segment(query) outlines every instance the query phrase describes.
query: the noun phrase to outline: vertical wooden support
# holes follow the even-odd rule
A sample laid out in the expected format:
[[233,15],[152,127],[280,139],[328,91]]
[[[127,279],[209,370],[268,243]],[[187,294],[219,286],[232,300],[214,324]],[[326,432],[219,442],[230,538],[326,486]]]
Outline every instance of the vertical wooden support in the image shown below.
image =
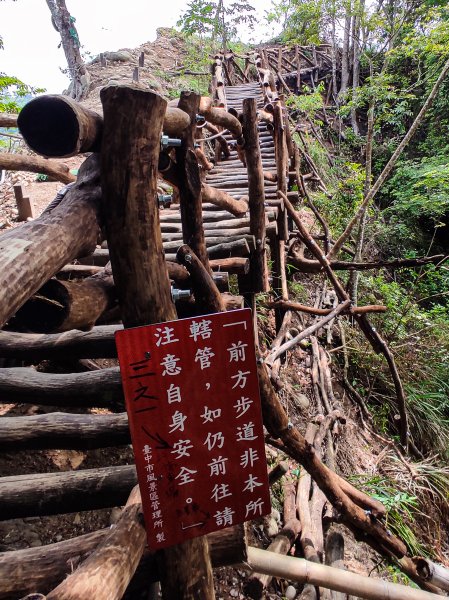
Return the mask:
[[100,53],[100,63],[101,67],[106,67],[107,65],[106,59],[103,53]]
[[18,221],[25,221],[29,218],[34,218],[34,207],[32,202],[29,197],[23,197],[23,189],[21,185],[13,185],[16,203],[18,211]]
[[[163,120],[167,103],[162,97],[155,93],[126,86],[113,86],[102,89],[101,96],[104,113],[104,129],[102,161],[102,183],[104,202],[104,218],[112,268],[124,326],[129,327],[175,319],[176,313],[170,295],[170,288],[162,246],[157,199],[157,185],[158,163]],[[197,538],[161,552],[160,565],[163,598],[172,600],[201,598],[213,600],[214,596],[212,573],[206,538]],[[137,541],[143,551],[146,540],[139,537]],[[135,541],[130,539],[128,543],[133,546]]]
[[145,55],[144,51],[143,53],[142,51],[139,56],[139,67],[144,67]]
[[277,70],[280,75],[282,75],[282,47],[279,47],[278,49],[277,66]]
[[179,184],[178,189],[180,197],[180,205],[183,234],[183,240],[193,251],[208,271],[211,274],[206,247],[203,225],[202,212],[201,181],[199,167],[194,149],[196,126],[196,119],[199,109],[200,96],[193,92],[181,92],[178,108],[189,114],[191,124],[181,133],[182,145],[176,151],[177,176]]
[[[277,188],[285,194],[287,193],[288,152],[287,154],[286,137],[284,118],[281,104],[279,101],[274,107],[273,114],[274,136],[275,152],[277,171]],[[280,240],[286,240],[288,234],[286,212],[283,208],[278,213],[278,232]]]
[[300,58],[298,45],[296,45],[295,48],[295,61],[297,70],[296,85],[296,93],[298,94],[300,93],[301,81],[301,76],[300,71],[301,67],[300,62]]
[[[270,243],[273,265],[272,270],[273,282],[272,286],[279,298],[288,299],[288,293],[285,270],[285,242],[288,235],[287,214],[282,204],[279,208],[277,220],[278,228],[278,238],[273,238]],[[287,190],[288,155],[287,151],[285,127],[281,103],[277,102],[273,111],[274,138],[277,173],[277,184],[278,190],[286,194]],[[284,311],[277,309],[275,312],[277,331],[281,327],[284,315]]]
[[248,98],[243,101],[243,135],[245,142],[244,148],[246,160],[248,176],[249,207],[250,215],[250,233],[255,236],[256,246],[250,256],[250,266],[251,292],[265,292],[269,290],[267,261],[265,245],[266,228],[264,180],[257,124],[257,106],[255,98]]
[[133,71],[133,82],[138,82],[139,80],[139,67],[135,67]]

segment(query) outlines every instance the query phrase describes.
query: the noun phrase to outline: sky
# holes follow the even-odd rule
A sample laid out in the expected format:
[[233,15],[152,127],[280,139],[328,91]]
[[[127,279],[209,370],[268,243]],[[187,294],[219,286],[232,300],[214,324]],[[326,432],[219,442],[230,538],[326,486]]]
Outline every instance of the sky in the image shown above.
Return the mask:
[[[2,0],[0,4],[0,33],[3,38],[4,50],[0,50],[0,72],[17,77],[29,85],[36,87],[45,87],[48,93],[60,93],[68,86],[68,78],[60,71],[67,66],[62,48],[58,48],[60,37],[51,24],[49,9],[45,0]],[[104,51],[125,48],[134,48],[145,42],[155,40],[157,27],[174,26],[186,7],[186,0],[129,0],[116,2],[115,0],[66,0],[67,9],[76,19],[76,25],[84,54],[93,57]],[[269,35],[271,28],[261,25],[256,28],[256,33],[242,32],[241,37],[243,41],[260,41],[265,35]],[[271,0],[249,0],[256,9],[258,18],[263,19],[264,11],[270,10]]]

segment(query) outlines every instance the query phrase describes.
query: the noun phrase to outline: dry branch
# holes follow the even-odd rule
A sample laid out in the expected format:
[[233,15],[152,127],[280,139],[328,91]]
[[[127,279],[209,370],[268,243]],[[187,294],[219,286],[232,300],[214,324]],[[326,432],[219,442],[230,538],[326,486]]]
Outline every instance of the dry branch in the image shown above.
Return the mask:
[[11,154],[3,152],[0,155],[0,169],[15,171],[27,171],[45,174],[57,181],[67,184],[75,181],[76,177],[70,173],[69,167],[64,163],[50,159],[22,154]]

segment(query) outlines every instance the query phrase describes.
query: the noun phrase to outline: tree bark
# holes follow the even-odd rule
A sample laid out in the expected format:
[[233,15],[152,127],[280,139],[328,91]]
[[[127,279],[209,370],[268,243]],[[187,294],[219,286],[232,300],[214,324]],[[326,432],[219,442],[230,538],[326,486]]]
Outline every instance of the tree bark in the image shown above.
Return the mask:
[[182,146],[176,149],[176,155],[177,175],[183,238],[184,243],[190,246],[207,271],[210,271],[203,227],[202,214],[201,181],[197,159],[194,152],[194,148],[196,128],[196,119],[199,109],[200,96],[192,92],[182,92],[178,107],[187,113],[191,126],[182,133]]
[[99,273],[80,281],[59,281],[53,278],[43,286],[16,314],[16,323],[29,331],[39,333],[54,333],[77,329],[92,328],[104,312],[116,306],[116,291],[110,267],[107,267]]
[[[33,99],[24,106],[17,119],[19,129],[28,146],[37,153],[50,157],[69,157],[80,153],[100,151],[102,142],[103,124],[103,117],[98,113],[89,109],[72,99],[61,95],[44,95]],[[164,133],[169,136],[179,136],[190,124],[189,116],[183,111],[178,108],[168,108],[164,117]]]
[[248,547],[248,562],[240,564],[239,568],[263,572],[282,579],[304,583],[308,583],[354,595],[369,600],[437,600],[440,596],[421,590],[364,576],[297,558],[278,555],[265,550]]

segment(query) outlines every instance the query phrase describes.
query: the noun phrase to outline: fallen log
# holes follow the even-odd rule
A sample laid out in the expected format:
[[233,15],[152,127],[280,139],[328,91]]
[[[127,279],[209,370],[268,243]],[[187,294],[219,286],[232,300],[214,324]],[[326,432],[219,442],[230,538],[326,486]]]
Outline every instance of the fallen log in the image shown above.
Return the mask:
[[[28,146],[37,153],[49,157],[67,157],[86,152],[98,152],[101,148],[103,129],[103,117],[66,96],[58,95],[44,95],[33,99],[25,105],[18,117],[18,126],[21,133]],[[190,123],[189,117],[181,110],[177,108],[170,108],[166,111],[163,127],[164,133],[170,137],[179,135]]]
[[81,166],[77,181],[68,191],[59,205],[33,221],[12,229],[0,236],[0,327],[17,311],[17,309],[62,267],[75,258],[91,253],[95,248],[100,229],[98,217],[100,191],[98,156],[92,155]]
[[[25,594],[34,592],[46,594],[57,585],[94,551],[110,532],[109,528],[97,531],[56,543],[37,547],[0,553],[0,600],[17,600]],[[214,568],[235,564],[247,560],[247,545],[244,525],[236,525],[207,535],[212,564]],[[130,588],[140,590],[151,581],[157,581],[159,577],[154,554],[146,550],[130,584]]]
[[279,555],[268,551],[257,548],[248,547],[248,559],[246,563],[240,563],[239,568],[260,572],[291,581],[297,581],[301,583],[307,583],[338,591],[369,600],[436,600],[442,597],[435,594],[375,578],[365,577],[358,574],[311,562],[303,559]]
[[2,152],[0,155],[0,169],[12,171],[27,171],[45,174],[57,181],[67,184],[75,181],[76,177],[70,173],[69,167],[64,163],[36,156],[32,156],[23,154],[13,154]]
[[46,414],[15,417],[5,417],[0,420],[0,450],[7,451],[29,449],[83,449],[102,448],[130,444],[130,436],[128,426],[127,413],[101,415],[91,414],[76,414],[55,412]]
[[92,407],[104,406],[109,407],[115,402],[123,403],[123,397],[119,367],[114,367],[91,372],[60,374],[38,372],[31,368],[20,368],[0,368],[0,398],[2,402],[10,402],[31,403],[36,405]]
[[50,473],[32,474],[4,477],[0,478],[0,520],[75,512],[123,505],[136,482],[137,478],[134,465],[126,465],[74,471]]
[[60,359],[63,355],[65,359],[94,358],[115,358],[117,354],[114,335],[117,330],[122,329],[122,325],[110,325],[106,326],[98,326],[89,331],[72,330],[61,334],[50,334],[46,335],[23,333],[8,331],[0,331],[0,358],[16,358],[20,360],[31,361],[48,359],[49,360]]

